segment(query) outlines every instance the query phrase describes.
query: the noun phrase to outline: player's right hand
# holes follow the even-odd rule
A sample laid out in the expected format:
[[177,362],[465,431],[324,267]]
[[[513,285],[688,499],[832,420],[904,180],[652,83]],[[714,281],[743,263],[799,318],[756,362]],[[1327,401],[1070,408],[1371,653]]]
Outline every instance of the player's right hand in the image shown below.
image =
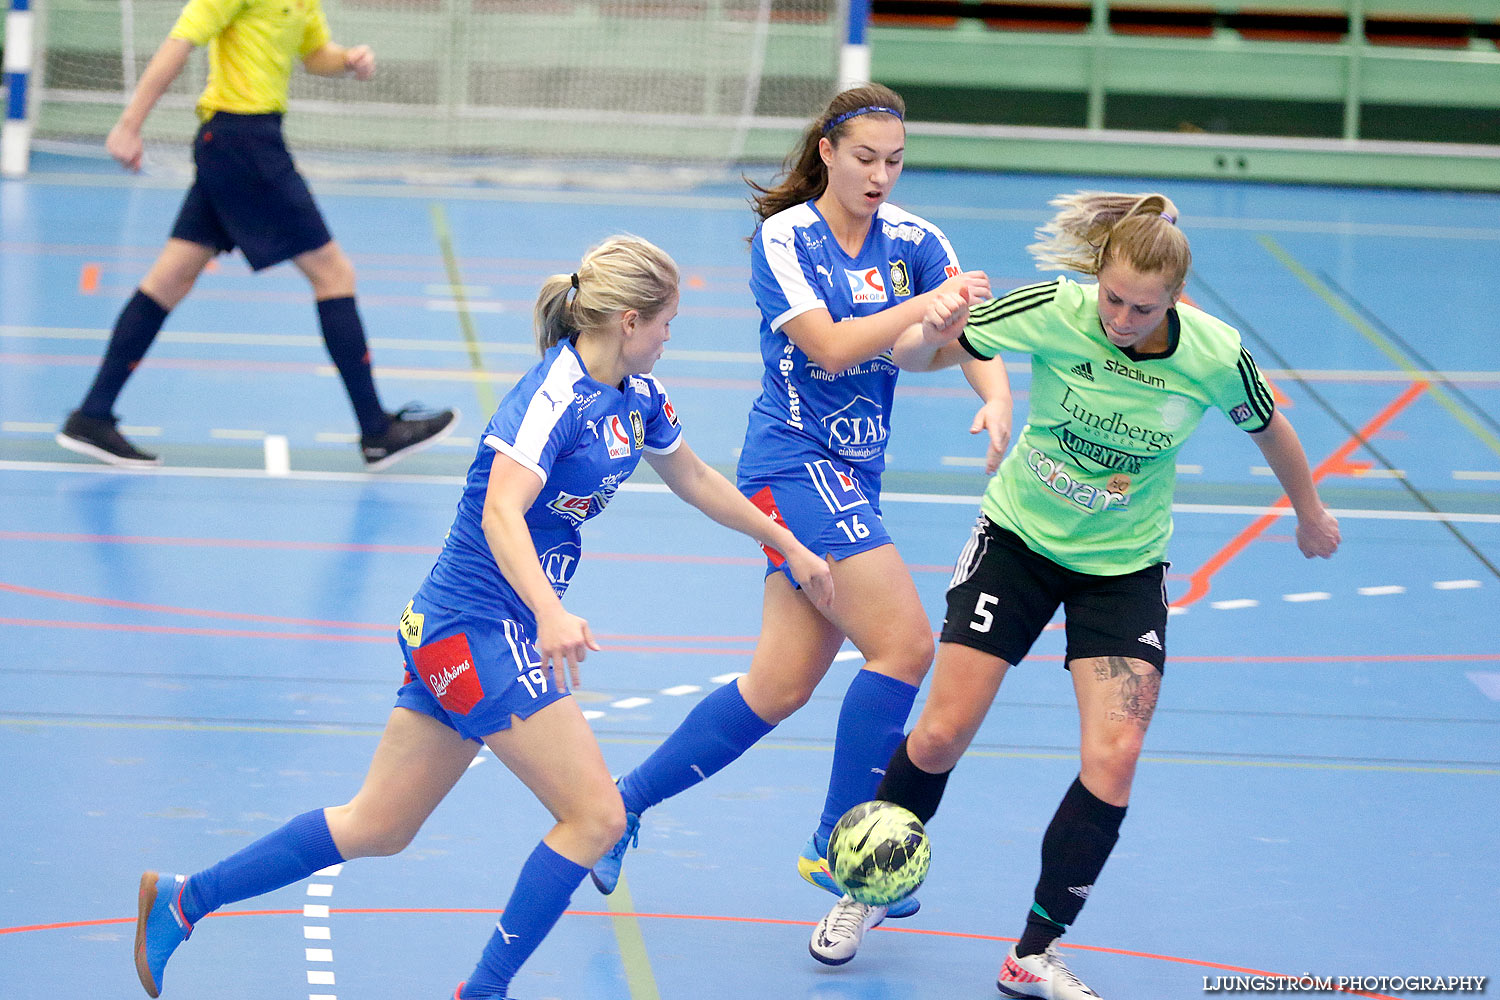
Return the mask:
[[831,611],[834,595],[834,587],[831,570],[826,560],[816,555],[804,546],[799,544],[786,554],[792,574],[803,592],[821,612]]
[[538,618],[536,648],[540,656],[542,669],[551,671],[558,691],[567,691],[580,684],[579,665],[584,661],[589,650],[597,651],[601,648],[592,635],[586,620],[565,610],[561,610],[546,618]]
[[114,159],[126,169],[136,173],[140,170],[143,152],[143,143],[140,131],[118,122],[111,130],[106,139],[106,149]]
[[975,304],[990,299],[992,295],[987,274],[982,271],[968,271],[951,276],[942,283],[937,290],[941,294],[962,295],[967,304]]
[[933,347],[941,347],[955,340],[963,331],[969,315],[969,302],[963,292],[951,293],[940,290],[932,299],[922,319],[922,338],[925,343]]

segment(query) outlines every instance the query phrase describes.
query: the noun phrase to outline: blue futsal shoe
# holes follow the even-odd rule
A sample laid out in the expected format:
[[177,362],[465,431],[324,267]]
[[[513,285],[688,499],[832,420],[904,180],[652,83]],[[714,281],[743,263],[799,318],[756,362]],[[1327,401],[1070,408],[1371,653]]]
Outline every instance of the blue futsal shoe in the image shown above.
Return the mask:
[[181,908],[181,895],[186,883],[186,876],[147,871],[140,880],[134,955],[136,968],[141,983],[150,997],[159,998],[165,964],[175,949],[192,934],[193,926],[186,921]]
[[[845,893],[833,878],[826,856],[826,841],[820,846],[816,831],[809,839],[799,855],[798,862],[799,874],[808,882],[842,899]],[[885,916],[892,919],[901,919],[916,914],[920,908],[920,901],[912,896],[889,905]]]
[[591,878],[595,886],[602,894],[609,895],[614,891],[620,878],[624,854],[629,847],[639,845],[639,837],[640,815],[627,811],[625,832],[618,842],[591,869]]

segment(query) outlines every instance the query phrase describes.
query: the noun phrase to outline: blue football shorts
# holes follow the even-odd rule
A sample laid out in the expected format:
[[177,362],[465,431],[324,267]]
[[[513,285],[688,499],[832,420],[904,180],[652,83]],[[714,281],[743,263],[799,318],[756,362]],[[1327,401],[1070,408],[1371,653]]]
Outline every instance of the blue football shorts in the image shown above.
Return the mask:
[[[892,542],[885,528],[879,506],[878,482],[867,492],[858,471],[848,464],[820,457],[790,467],[776,475],[741,478],[737,484],[742,493],[771,518],[785,525],[810,551],[839,560]],[[781,552],[762,546],[768,558],[767,576],[780,570],[796,586]]]
[[557,689],[551,671],[543,668],[540,656],[531,641],[531,623],[513,619],[490,618],[444,608],[414,598],[403,612],[398,634],[408,678],[398,691],[396,705],[420,712],[448,725],[465,738],[480,741],[487,735],[510,728],[513,715],[524,720],[546,706],[570,695]]
[[253,269],[259,271],[329,243],[332,237],[308,187],[297,170],[283,139],[280,114],[236,114],[220,111],[200,126],[193,143],[196,177],[184,200],[170,235],[226,253],[238,246]]

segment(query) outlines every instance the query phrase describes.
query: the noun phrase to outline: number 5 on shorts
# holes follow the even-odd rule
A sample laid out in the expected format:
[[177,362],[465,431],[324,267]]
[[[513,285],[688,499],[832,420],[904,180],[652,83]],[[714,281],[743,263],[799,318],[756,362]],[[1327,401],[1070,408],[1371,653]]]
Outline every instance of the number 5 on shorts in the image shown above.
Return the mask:
[[983,633],[988,633],[994,624],[994,614],[987,608],[998,603],[998,597],[985,593],[981,593],[976,602],[974,613],[975,617],[969,626],[972,631]]

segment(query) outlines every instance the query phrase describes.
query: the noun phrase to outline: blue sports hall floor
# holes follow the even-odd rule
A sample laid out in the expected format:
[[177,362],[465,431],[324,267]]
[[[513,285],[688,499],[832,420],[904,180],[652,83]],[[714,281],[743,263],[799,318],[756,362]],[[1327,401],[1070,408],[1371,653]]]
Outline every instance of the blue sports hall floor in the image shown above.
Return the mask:
[[[80,461],[51,439],[86,387],[116,314],[160,248],[184,182],[43,155],[28,180],[0,182],[0,614],[10,695],[1,710],[0,998],[139,997],[130,957],[137,877],[145,867],[193,872],[311,807],[345,801],[358,785],[401,676],[394,621],[437,553],[488,410],[531,360],[530,306],[539,282],[611,232],[634,232],[666,246],[684,270],[683,306],[659,369],[696,451],[731,470],[760,372],[745,240],[753,221],[738,184],[667,193],[314,182],[329,222],[359,268],[362,307],[385,400],[461,407],[455,437],[381,475],[361,471],[347,402],[322,347],[305,281],[287,265],[253,277],[238,256],[223,258],[172,318],[117,406],[128,434],[166,459],[162,469],[127,473]],[[1333,561],[1303,561],[1257,448],[1212,413],[1180,456],[1169,671],[1121,841],[1064,950],[1076,971],[1109,1000],[1202,997],[1233,976],[1399,977],[1500,975],[1500,360],[1500,198],[1494,195],[908,171],[894,200],[943,227],[966,266],[986,269],[999,290],[1037,278],[1024,251],[1053,194],[1081,188],[1162,189],[1178,202],[1196,255],[1188,296],[1238,326],[1300,434],[1346,541]],[[810,960],[805,942],[830,900],[798,879],[793,861],[820,809],[839,699],[859,661],[849,650],[805,708],[719,777],[648,814],[623,892],[607,901],[587,885],[513,985],[519,1000],[983,998],[1029,904],[1042,831],[1076,769],[1076,717],[1054,630],[1008,680],[931,827],[935,857],[920,915],[872,933],[855,962],[832,970]],[[550,820],[524,789],[485,753],[402,856],[354,862],[207,918],[168,967],[166,998],[441,1000],[471,968],[524,857]],[[585,533],[585,559],[568,600],[603,639],[578,691],[613,769],[638,762],[707,690],[746,668],[759,617],[759,552],[652,485],[644,472]],[[952,371],[901,380],[885,513],[933,620],[984,483],[967,387]],[[266,437],[289,440],[290,474],[266,473]],[[1373,979],[1357,996],[1417,996]],[[1029,373],[1018,359],[1011,374],[1023,408]]]

